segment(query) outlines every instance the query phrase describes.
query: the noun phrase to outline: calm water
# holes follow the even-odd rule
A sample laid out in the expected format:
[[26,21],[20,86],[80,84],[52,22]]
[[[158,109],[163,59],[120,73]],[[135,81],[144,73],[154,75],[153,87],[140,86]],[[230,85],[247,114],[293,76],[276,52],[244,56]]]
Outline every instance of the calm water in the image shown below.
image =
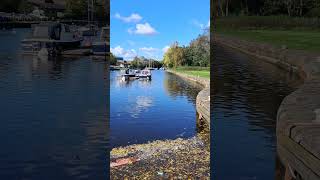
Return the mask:
[[154,70],[152,73],[152,81],[141,80],[137,80],[125,82],[120,81],[117,77],[120,73],[120,71],[115,71],[111,72],[110,79],[111,82],[110,87],[110,102],[111,106],[110,113],[111,118],[110,125],[110,129],[111,133],[110,138],[111,147],[123,146],[131,144],[142,143],[159,139],[175,139],[180,137],[187,138],[196,134],[196,119],[195,102],[196,96],[201,89],[200,87],[194,84],[190,84],[179,77],[161,70]]
[[213,154],[214,168],[216,179],[244,179],[249,179],[270,180],[275,178],[276,152],[276,114],[279,106],[284,97],[294,91],[299,83],[297,78],[274,66],[260,60],[256,60],[246,55],[233,50],[221,47],[215,47],[214,54],[215,58],[214,65],[214,87],[213,110],[212,114],[214,122],[213,139],[215,146]]
[[75,59],[67,58],[47,61],[19,55],[20,41],[26,34],[27,29],[19,29],[15,35],[0,35],[0,112],[1,125],[0,130],[0,179],[30,179],[34,180],[53,179],[106,179],[108,174],[107,151],[108,146],[107,127],[107,78],[108,74],[105,61],[91,61],[88,57]]

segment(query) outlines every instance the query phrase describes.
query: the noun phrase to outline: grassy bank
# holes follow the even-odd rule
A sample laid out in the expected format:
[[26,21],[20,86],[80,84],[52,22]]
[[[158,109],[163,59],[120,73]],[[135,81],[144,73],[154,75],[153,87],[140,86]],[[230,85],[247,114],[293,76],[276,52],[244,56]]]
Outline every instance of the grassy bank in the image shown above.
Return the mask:
[[171,69],[180,73],[189,74],[187,75],[197,76],[210,79],[210,68],[208,67],[204,67],[188,66],[182,66],[178,67],[174,69]]
[[216,29],[218,34],[220,34],[237,37],[248,40],[259,42],[268,43],[277,46],[281,46],[285,45],[288,49],[303,50],[313,52],[320,52],[320,20],[315,18],[294,18],[282,16],[258,17],[254,16],[252,17],[235,17],[221,18],[217,20]]

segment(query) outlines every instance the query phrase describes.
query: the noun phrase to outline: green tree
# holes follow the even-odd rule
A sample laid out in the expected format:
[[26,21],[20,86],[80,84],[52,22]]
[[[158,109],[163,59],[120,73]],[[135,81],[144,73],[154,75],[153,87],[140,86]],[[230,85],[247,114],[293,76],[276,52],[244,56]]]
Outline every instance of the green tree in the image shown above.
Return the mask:
[[117,63],[117,59],[111,52],[110,54],[110,65],[116,65]]
[[84,19],[87,15],[87,0],[66,0],[66,11],[65,9],[66,16],[71,18],[78,19]]
[[176,68],[178,66],[182,65],[184,62],[184,50],[181,46],[180,48],[177,42],[172,45],[171,46],[165,54],[164,57],[164,64],[168,67],[172,67]]

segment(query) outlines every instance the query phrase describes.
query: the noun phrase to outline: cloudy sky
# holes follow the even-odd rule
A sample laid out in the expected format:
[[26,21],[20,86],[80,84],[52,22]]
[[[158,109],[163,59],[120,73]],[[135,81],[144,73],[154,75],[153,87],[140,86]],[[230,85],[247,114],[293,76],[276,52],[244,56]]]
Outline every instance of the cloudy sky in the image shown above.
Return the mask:
[[123,57],[127,60],[131,60],[136,56],[144,56],[148,58],[154,58],[162,61],[164,51],[175,41],[178,41],[180,45],[186,45],[193,39],[203,32],[203,29],[208,26],[210,14],[210,0],[127,0],[111,0],[111,51],[117,56]]

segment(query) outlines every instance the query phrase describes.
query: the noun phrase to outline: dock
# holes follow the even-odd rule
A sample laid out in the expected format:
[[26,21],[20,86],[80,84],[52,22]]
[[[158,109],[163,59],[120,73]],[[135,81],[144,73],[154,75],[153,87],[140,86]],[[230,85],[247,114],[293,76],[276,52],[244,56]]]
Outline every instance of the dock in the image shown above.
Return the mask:
[[62,52],[61,54],[64,56],[87,56],[91,54],[91,49],[75,49],[71,50],[67,50]]

